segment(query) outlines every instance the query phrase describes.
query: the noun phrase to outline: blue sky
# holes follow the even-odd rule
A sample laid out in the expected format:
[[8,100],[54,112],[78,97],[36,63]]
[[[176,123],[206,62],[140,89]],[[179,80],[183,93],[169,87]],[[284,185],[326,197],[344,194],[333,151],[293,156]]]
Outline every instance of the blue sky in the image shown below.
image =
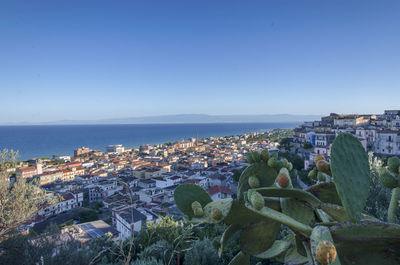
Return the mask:
[[90,1],[39,1],[10,1],[2,0],[0,7],[0,122],[43,121],[70,119],[95,119],[170,114],[196,113],[213,114],[326,114],[330,112],[349,113],[381,113],[385,109],[400,108],[400,1],[306,1],[292,0],[266,1],[170,0]]

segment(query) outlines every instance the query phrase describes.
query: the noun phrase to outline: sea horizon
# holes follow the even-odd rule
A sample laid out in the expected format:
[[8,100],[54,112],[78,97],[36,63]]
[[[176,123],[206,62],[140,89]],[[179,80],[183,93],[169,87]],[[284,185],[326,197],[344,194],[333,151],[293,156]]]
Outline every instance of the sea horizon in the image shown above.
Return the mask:
[[149,144],[154,145],[188,139],[197,135],[198,133],[199,139],[211,137],[216,137],[236,135],[255,132],[264,132],[270,130],[279,128],[284,129],[296,127],[301,122],[242,122],[238,123],[224,122],[219,123],[162,123],[140,124],[111,124],[63,125],[0,125],[0,149],[12,149],[19,152],[18,161],[25,161],[31,159],[46,157],[51,158],[53,154],[61,156],[65,155],[72,156],[74,150],[82,146],[88,147],[94,150],[105,151],[107,145],[121,144],[125,147],[130,148],[137,148],[141,145]]

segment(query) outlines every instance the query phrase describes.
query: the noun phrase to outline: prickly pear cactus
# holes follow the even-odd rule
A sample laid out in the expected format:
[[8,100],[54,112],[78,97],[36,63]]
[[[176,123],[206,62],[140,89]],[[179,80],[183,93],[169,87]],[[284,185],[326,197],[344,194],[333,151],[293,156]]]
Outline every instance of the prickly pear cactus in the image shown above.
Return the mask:
[[338,194],[345,209],[348,215],[352,221],[360,221],[361,211],[365,206],[369,192],[370,182],[370,173],[368,156],[360,142],[353,136],[349,134],[341,134],[334,140],[331,151],[331,170]]
[[174,195],[174,199],[177,206],[184,214],[190,218],[194,217],[194,212],[192,206],[193,203],[196,202],[202,207],[204,207],[212,201],[210,195],[203,189],[197,185],[191,184],[182,184],[175,189]]
[[[197,185],[183,184],[176,188],[174,196],[176,204],[188,221],[197,224],[215,224],[223,222],[229,225],[222,235],[220,242],[215,242],[220,258],[227,243],[239,234],[241,251],[231,260],[230,265],[250,265],[250,257],[262,259],[274,259],[285,264],[297,265],[308,264],[320,265],[324,264],[351,265],[400,264],[400,226],[393,223],[386,223],[366,214],[363,210],[369,187],[369,167],[367,155],[358,140],[350,135],[342,134],[333,143],[330,163],[323,157],[315,157],[316,167],[310,173],[312,179],[319,178],[318,183],[304,190],[294,188],[290,178],[291,163],[284,159],[279,160],[277,153],[249,153],[247,157],[250,164],[243,172],[239,180],[237,199],[224,199],[213,201],[206,191]],[[400,192],[399,184],[399,175],[394,173],[398,169],[396,159],[392,159],[379,178],[388,188],[392,188],[392,199],[388,213],[389,221],[394,220],[394,213]],[[284,230],[287,235],[283,237],[278,235]]]

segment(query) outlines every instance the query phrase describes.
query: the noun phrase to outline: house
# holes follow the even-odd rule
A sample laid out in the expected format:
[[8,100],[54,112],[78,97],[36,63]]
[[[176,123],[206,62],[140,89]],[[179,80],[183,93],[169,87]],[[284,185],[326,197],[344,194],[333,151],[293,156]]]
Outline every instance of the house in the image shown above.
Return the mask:
[[74,196],[76,201],[76,203],[78,207],[82,207],[83,206],[84,196],[84,190],[75,190],[71,192]]
[[63,175],[62,180],[65,182],[73,181],[75,176],[75,175],[74,171],[73,171],[69,169],[66,169],[62,170],[62,172]]
[[23,168],[18,168],[16,171],[16,175],[17,177],[21,177],[25,179],[27,178],[31,178],[38,173],[35,167],[25,167]]
[[311,132],[307,132],[306,135],[306,142],[311,143],[309,144],[315,145],[315,132],[313,131],[309,131]]
[[293,141],[296,143],[304,144],[306,141],[307,130],[306,130],[303,128],[295,128],[293,132]]
[[135,232],[140,232],[142,227],[146,225],[146,216],[140,212],[132,205],[128,206],[125,206],[113,208],[112,211],[113,220],[116,228],[119,233],[119,239],[122,240],[131,236]]
[[232,196],[232,192],[229,188],[221,186],[213,186],[215,187],[211,187],[207,190],[212,199],[215,200],[227,198],[231,198]]
[[156,187],[156,180],[150,179],[142,179],[138,181],[138,187],[144,188],[145,189],[152,188]]
[[77,207],[78,206],[76,200],[75,196],[71,193],[66,193],[61,196],[61,201],[44,209],[38,210],[38,214],[47,218],[53,216],[57,215],[61,213],[65,212]]
[[355,132],[355,136],[361,141],[365,140],[366,142],[366,144],[365,149],[368,151],[372,150],[375,142],[376,140],[376,129],[374,128],[362,127],[358,127]]
[[335,133],[331,132],[316,132],[315,135],[315,145],[318,146],[328,146],[333,143],[334,140],[336,136]]
[[376,139],[374,147],[374,152],[378,154],[387,155],[400,155],[400,131],[387,130],[383,130],[381,131],[377,131],[376,135]]
[[49,184],[56,181],[63,181],[63,172],[60,170],[54,170],[56,171],[52,171],[41,173],[43,174],[38,174],[39,179],[39,183],[41,186],[44,185]]

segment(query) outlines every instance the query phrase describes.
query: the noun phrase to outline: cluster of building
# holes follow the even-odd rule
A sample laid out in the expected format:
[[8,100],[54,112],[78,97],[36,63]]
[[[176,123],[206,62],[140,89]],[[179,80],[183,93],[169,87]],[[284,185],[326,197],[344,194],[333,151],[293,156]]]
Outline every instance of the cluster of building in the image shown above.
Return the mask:
[[74,151],[74,157],[64,156],[46,160],[35,160],[23,162],[15,169],[15,177],[35,181],[47,192],[46,196],[57,196],[58,203],[42,208],[33,219],[25,225],[29,228],[47,220],[74,210],[97,204],[102,204],[102,219],[94,223],[80,224],[76,220],[74,225],[63,230],[71,236],[87,240],[92,235],[110,232],[119,239],[123,239],[135,232],[139,232],[146,223],[159,220],[161,216],[174,216],[181,215],[174,202],[173,196],[175,188],[182,183],[194,183],[202,186],[215,199],[231,197],[236,192],[237,184],[233,178],[234,172],[246,165],[246,154],[250,151],[260,151],[266,149],[277,150],[278,143],[271,142],[267,139],[270,132],[248,134],[226,137],[210,137],[199,141],[197,137],[184,141],[153,146],[148,144],[138,149],[126,148],[121,145],[108,146],[105,152],[97,151],[82,147]]
[[385,110],[383,114],[374,114],[358,115],[354,114],[346,115],[341,115],[333,113],[326,117],[322,117],[320,121],[305,122],[299,127],[294,129],[293,136],[293,142],[303,146],[307,143],[312,145],[312,152],[303,152],[305,159],[305,168],[307,169],[313,162],[316,155],[322,155],[329,159],[332,144],[336,136],[341,133],[351,133],[359,139],[366,151],[371,152],[379,156],[387,156],[400,155],[400,110]]

